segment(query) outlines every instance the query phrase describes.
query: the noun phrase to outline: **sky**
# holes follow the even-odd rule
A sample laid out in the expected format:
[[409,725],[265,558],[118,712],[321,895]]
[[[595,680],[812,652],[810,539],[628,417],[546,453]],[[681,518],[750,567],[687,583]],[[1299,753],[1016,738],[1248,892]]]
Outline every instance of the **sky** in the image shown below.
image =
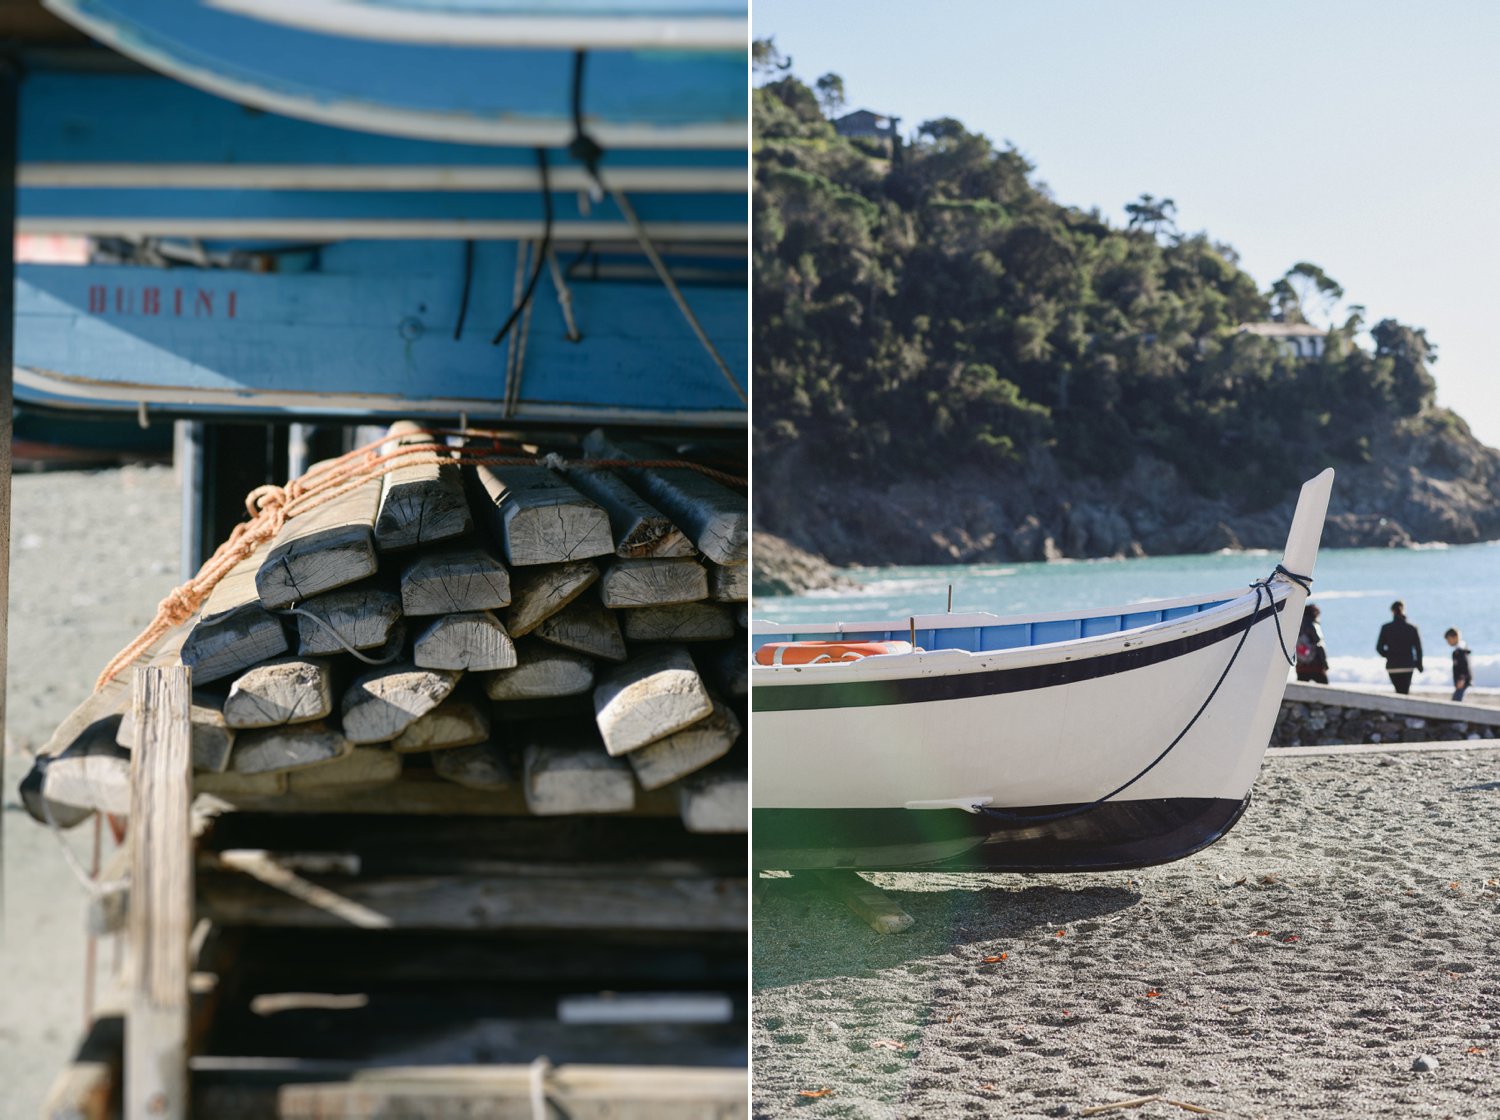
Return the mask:
[[1500,448],[1500,369],[1495,308],[1500,290],[1500,85],[1500,5],[1458,0],[1434,6],[1376,0],[1258,0],[1253,4],[1188,0],[904,0],[753,0],[754,37],[771,37],[807,83],[830,71],[843,76],[848,106],[901,117],[903,133],[927,119],[950,116],[1027,156],[1059,202],[1098,210],[1123,225],[1125,203],[1145,193],[1176,200],[1178,228],[1231,244],[1263,289],[1299,260],[1320,264],[1367,313],[1367,323],[1390,317],[1424,329],[1437,347],[1438,402],[1460,413],[1484,442]]

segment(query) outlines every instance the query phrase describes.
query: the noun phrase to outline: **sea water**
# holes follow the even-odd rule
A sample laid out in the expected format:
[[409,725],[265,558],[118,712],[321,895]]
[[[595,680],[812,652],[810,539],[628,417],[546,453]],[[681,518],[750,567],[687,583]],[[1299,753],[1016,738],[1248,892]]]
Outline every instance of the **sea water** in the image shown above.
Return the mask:
[[[847,574],[862,586],[855,592],[819,592],[799,597],[758,599],[754,617],[779,622],[831,624],[840,621],[903,620],[912,614],[943,613],[951,584],[954,612],[986,611],[1003,615],[1102,607],[1243,589],[1253,580],[1270,575],[1280,554],[1252,551],[1133,559],[1077,560],[1031,563],[855,569]],[[1426,670],[1414,679],[1417,691],[1451,690],[1451,652],[1442,635],[1450,626],[1458,628],[1470,650],[1476,689],[1500,689],[1500,541],[1485,544],[1404,549],[1324,549],[1318,557],[1311,601],[1319,606],[1333,685],[1390,688],[1383,661],[1374,651],[1380,626],[1390,620],[1390,602],[1404,600],[1408,619],[1420,629]],[[1289,649],[1295,632],[1288,627]]]

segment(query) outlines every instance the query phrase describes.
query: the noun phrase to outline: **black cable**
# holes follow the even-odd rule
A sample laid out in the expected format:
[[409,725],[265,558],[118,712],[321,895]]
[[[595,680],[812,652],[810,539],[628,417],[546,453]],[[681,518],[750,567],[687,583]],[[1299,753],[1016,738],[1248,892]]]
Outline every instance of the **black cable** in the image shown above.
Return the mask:
[[544,210],[544,230],[540,247],[532,273],[522,296],[503,325],[492,339],[492,345],[498,345],[513,327],[532,299],[551,245],[554,217],[547,152],[544,148],[537,148],[536,153],[541,179]]
[[459,313],[453,335],[453,340],[459,340],[465,323],[469,305],[473,274],[475,242],[470,239],[465,241],[464,264],[464,276]]
[[598,183],[598,165],[604,154],[602,147],[585,131],[583,124],[582,98],[586,51],[577,49],[574,55],[572,79],[571,102],[574,135],[568,149],[569,153],[583,165],[602,192],[602,185]]

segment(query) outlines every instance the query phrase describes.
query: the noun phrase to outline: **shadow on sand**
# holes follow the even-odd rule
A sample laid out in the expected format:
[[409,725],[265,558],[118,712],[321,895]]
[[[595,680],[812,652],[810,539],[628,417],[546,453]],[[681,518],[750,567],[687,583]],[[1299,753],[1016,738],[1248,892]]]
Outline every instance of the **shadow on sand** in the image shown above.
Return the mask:
[[753,981],[756,991],[819,979],[867,975],[880,970],[991,943],[1017,942],[1052,935],[1060,928],[1080,933],[1141,901],[1139,891],[1119,886],[1065,887],[1018,875],[881,874],[869,877],[916,920],[914,927],[900,934],[878,935],[811,875],[760,879],[754,908]]

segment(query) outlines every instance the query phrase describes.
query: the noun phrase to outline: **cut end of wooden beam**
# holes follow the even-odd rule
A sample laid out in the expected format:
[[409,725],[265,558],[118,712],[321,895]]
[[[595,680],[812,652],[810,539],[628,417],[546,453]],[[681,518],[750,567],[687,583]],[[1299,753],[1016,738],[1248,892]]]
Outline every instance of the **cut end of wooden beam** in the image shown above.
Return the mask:
[[707,599],[709,592],[708,574],[701,563],[693,559],[646,559],[642,560],[617,560],[609,565],[600,580],[600,597],[606,607],[620,609],[687,603]]
[[412,723],[390,744],[397,753],[413,753],[427,751],[442,751],[484,742],[489,736],[491,727],[488,706],[462,696],[451,696],[435,708]]
[[480,610],[493,610],[509,606],[512,600],[510,575],[500,560],[479,548],[471,546],[447,548],[415,557],[406,564],[401,573],[402,612],[408,616],[429,616]]
[[344,588],[323,594],[298,604],[295,617],[298,636],[298,653],[302,656],[339,654],[349,648],[360,650],[378,649],[387,643],[393,630],[400,624],[401,612],[400,599],[394,592],[379,588],[361,586]]
[[511,580],[512,602],[501,614],[501,619],[512,638],[521,637],[535,629],[543,621],[560,611],[575,600],[601,576],[598,567],[590,561],[534,568],[513,573]]
[[230,761],[230,773],[240,775],[283,773],[303,768],[325,765],[352,753],[354,745],[345,735],[321,722],[243,731],[237,737]]
[[746,833],[748,829],[748,777],[744,771],[722,770],[716,768],[689,775],[677,785],[679,806],[685,829],[695,833]]
[[331,671],[327,662],[302,659],[283,658],[263,663],[247,671],[235,680],[224,703],[223,722],[236,729],[262,728],[324,719],[332,713],[333,705]]
[[544,620],[534,631],[536,636],[554,645],[603,660],[618,662],[626,660],[627,650],[618,622],[613,614],[590,598],[578,599],[561,611]]
[[195,682],[201,684],[233,676],[261,662],[285,654],[290,647],[282,621],[255,604],[209,619],[206,615],[191,631],[181,649],[181,662],[193,670]]
[[515,774],[507,752],[494,742],[484,742],[435,753],[432,760],[433,770],[439,777],[467,788],[496,792],[511,789],[515,784]]
[[643,653],[605,675],[593,693],[596,721],[610,755],[620,755],[654,742],[711,715],[714,706],[687,651],[679,647],[667,647]]
[[408,663],[382,667],[360,676],[344,695],[341,706],[344,733],[355,744],[385,743],[394,740],[416,720],[431,711],[450,695],[462,674],[449,670],[423,669]]
[[504,626],[492,612],[481,611],[441,616],[427,624],[415,638],[413,660],[421,668],[485,671],[496,671],[514,667],[517,663],[515,648]]
[[696,602],[669,606],[647,607],[621,612],[622,629],[627,640],[645,642],[718,641],[732,639],[736,632],[734,615],[725,605],[708,602]]
[[585,656],[551,646],[534,639],[524,639],[516,645],[518,665],[514,668],[485,676],[483,680],[486,696],[495,701],[520,701],[575,696],[589,693],[594,688],[595,674],[593,662]]
[[261,605],[276,610],[372,576],[378,568],[373,533],[381,492],[381,479],[373,478],[344,494],[288,520],[274,539],[254,579]]
[[293,795],[308,794],[341,794],[357,789],[386,785],[399,779],[402,771],[401,757],[387,748],[379,746],[355,747],[346,754],[326,764],[297,770],[288,774],[288,792]]
[[707,717],[667,737],[629,752],[626,756],[643,788],[649,790],[660,788],[700,770],[726,755],[738,740],[742,731],[738,717],[724,704],[715,701],[712,713]]
[[635,805],[635,783],[629,765],[620,759],[612,758],[597,741],[556,741],[550,738],[546,743],[528,743],[524,750],[524,784],[527,807],[533,813],[541,816],[629,812]]
[[475,472],[479,485],[492,504],[488,511],[490,523],[498,538],[504,559],[513,567],[563,563],[614,553],[615,546],[607,513],[568,484],[561,476],[547,467],[477,467]]

